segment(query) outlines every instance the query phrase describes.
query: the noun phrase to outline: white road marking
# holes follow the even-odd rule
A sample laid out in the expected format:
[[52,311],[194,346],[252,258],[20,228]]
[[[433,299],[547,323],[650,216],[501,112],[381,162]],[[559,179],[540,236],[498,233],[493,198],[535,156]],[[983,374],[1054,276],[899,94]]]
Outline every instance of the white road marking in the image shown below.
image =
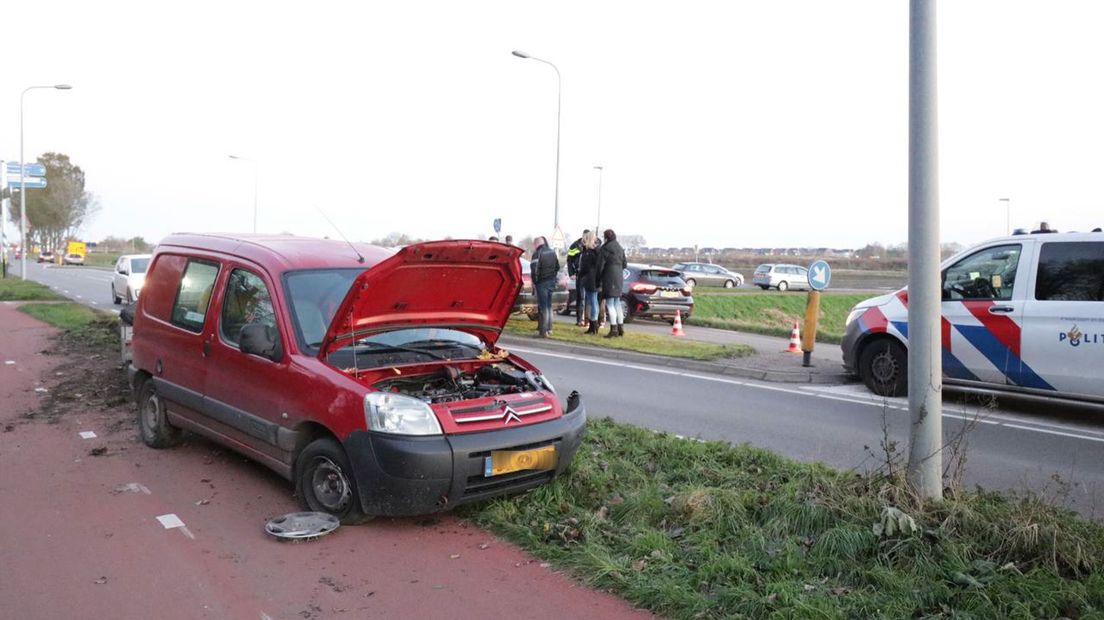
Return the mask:
[[[531,355],[544,356],[599,365],[613,366],[652,373],[670,375],[770,391],[774,391],[806,396],[824,398],[837,401],[902,411],[908,411],[907,401],[903,398],[868,401],[831,393],[832,388],[821,386],[810,386],[799,388],[790,388],[704,375],[693,373],[611,361],[594,359],[522,348],[511,347],[508,350]],[[971,415],[970,411],[951,406],[946,408],[942,416],[969,422],[976,422],[1013,429],[1064,436],[1098,442],[1104,442],[1104,437],[1093,436],[1097,431],[1072,427],[1063,427],[1052,424],[1038,423],[1047,426],[1067,429],[1067,433],[1013,423],[1022,420],[995,413],[979,414]]]

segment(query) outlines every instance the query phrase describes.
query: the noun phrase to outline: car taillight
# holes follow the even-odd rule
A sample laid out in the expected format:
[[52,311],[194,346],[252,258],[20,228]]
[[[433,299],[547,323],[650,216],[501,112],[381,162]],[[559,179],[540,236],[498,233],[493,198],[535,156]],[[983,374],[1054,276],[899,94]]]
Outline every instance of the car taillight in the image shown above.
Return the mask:
[[686,287],[681,290],[682,295],[688,297],[692,295],[692,290],[690,287]]
[[650,294],[655,293],[657,289],[657,286],[648,284],[640,283],[635,283],[630,287],[634,292]]

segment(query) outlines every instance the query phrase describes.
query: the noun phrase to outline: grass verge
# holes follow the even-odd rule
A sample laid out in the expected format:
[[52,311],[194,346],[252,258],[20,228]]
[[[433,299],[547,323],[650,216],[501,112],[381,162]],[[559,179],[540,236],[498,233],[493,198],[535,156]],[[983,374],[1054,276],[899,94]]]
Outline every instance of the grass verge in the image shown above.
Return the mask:
[[110,253],[88,253],[85,257],[85,266],[108,267],[113,267],[117,261],[120,254]]
[[[687,324],[784,337],[789,337],[795,320],[803,322],[807,294],[750,292],[745,294],[720,296],[710,295],[695,296],[694,314],[687,320]],[[817,342],[838,344],[842,340],[847,314],[856,303],[875,296],[871,293],[843,294],[826,293],[821,295],[817,335]]]
[[11,275],[5,278],[0,278],[0,301],[51,301],[66,299],[45,286],[33,281],[20,279]]
[[493,530],[594,587],[611,590],[636,605],[675,618],[898,618],[921,617],[1003,618],[1104,618],[1104,526],[1034,499],[987,493],[958,494],[940,503],[918,504],[899,480],[841,473],[816,464],[801,464],[753,447],[681,439],[604,419],[590,421],[586,438],[566,475],[523,496],[502,499],[461,509],[466,517]]
[[[571,325],[557,324],[549,338],[553,340],[572,343],[698,360],[712,360],[745,357],[756,353],[752,347],[745,345],[723,345],[634,332],[631,325],[625,327],[625,337],[615,338],[594,337]],[[536,322],[526,320],[514,319],[507,322],[505,330],[507,334],[526,337],[536,337]]]
[[83,305],[75,303],[36,304],[32,303],[20,306],[19,310],[37,319],[63,330],[62,339],[70,344],[79,345],[91,350],[101,347],[117,346],[118,342],[117,324],[119,319],[111,315],[96,312]]

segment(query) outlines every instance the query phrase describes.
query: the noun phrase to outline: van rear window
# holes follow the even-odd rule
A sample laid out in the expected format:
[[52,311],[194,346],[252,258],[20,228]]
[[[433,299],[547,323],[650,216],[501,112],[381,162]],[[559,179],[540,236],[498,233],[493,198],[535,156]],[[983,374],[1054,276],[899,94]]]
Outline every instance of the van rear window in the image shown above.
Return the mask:
[[772,270],[772,265],[765,264],[757,267],[754,273],[768,273]]
[[1037,274],[1035,294],[1036,300],[1071,301],[1104,301],[1104,242],[1051,242],[1042,244]]
[[190,258],[184,271],[172,310],[171,322],[180,327],[198,333],[202,332],[219,267],[217,263]]

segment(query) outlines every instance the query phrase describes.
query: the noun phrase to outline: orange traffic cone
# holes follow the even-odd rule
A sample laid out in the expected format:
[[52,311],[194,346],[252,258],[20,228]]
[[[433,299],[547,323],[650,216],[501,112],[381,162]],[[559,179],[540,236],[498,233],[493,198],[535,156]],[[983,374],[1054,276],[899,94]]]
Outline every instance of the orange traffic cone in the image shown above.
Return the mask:
[[799,325],[797,321],[794,321],[793,329],[792,329],[790,342],[786,352],[797,353],[801,353],[802,351],[800,341],[800,336]]
[[682,337],[685,335],[683,331],[681,317],[681,311],[676,309],[676,316],[673,324],[672,335],[678,337]]

